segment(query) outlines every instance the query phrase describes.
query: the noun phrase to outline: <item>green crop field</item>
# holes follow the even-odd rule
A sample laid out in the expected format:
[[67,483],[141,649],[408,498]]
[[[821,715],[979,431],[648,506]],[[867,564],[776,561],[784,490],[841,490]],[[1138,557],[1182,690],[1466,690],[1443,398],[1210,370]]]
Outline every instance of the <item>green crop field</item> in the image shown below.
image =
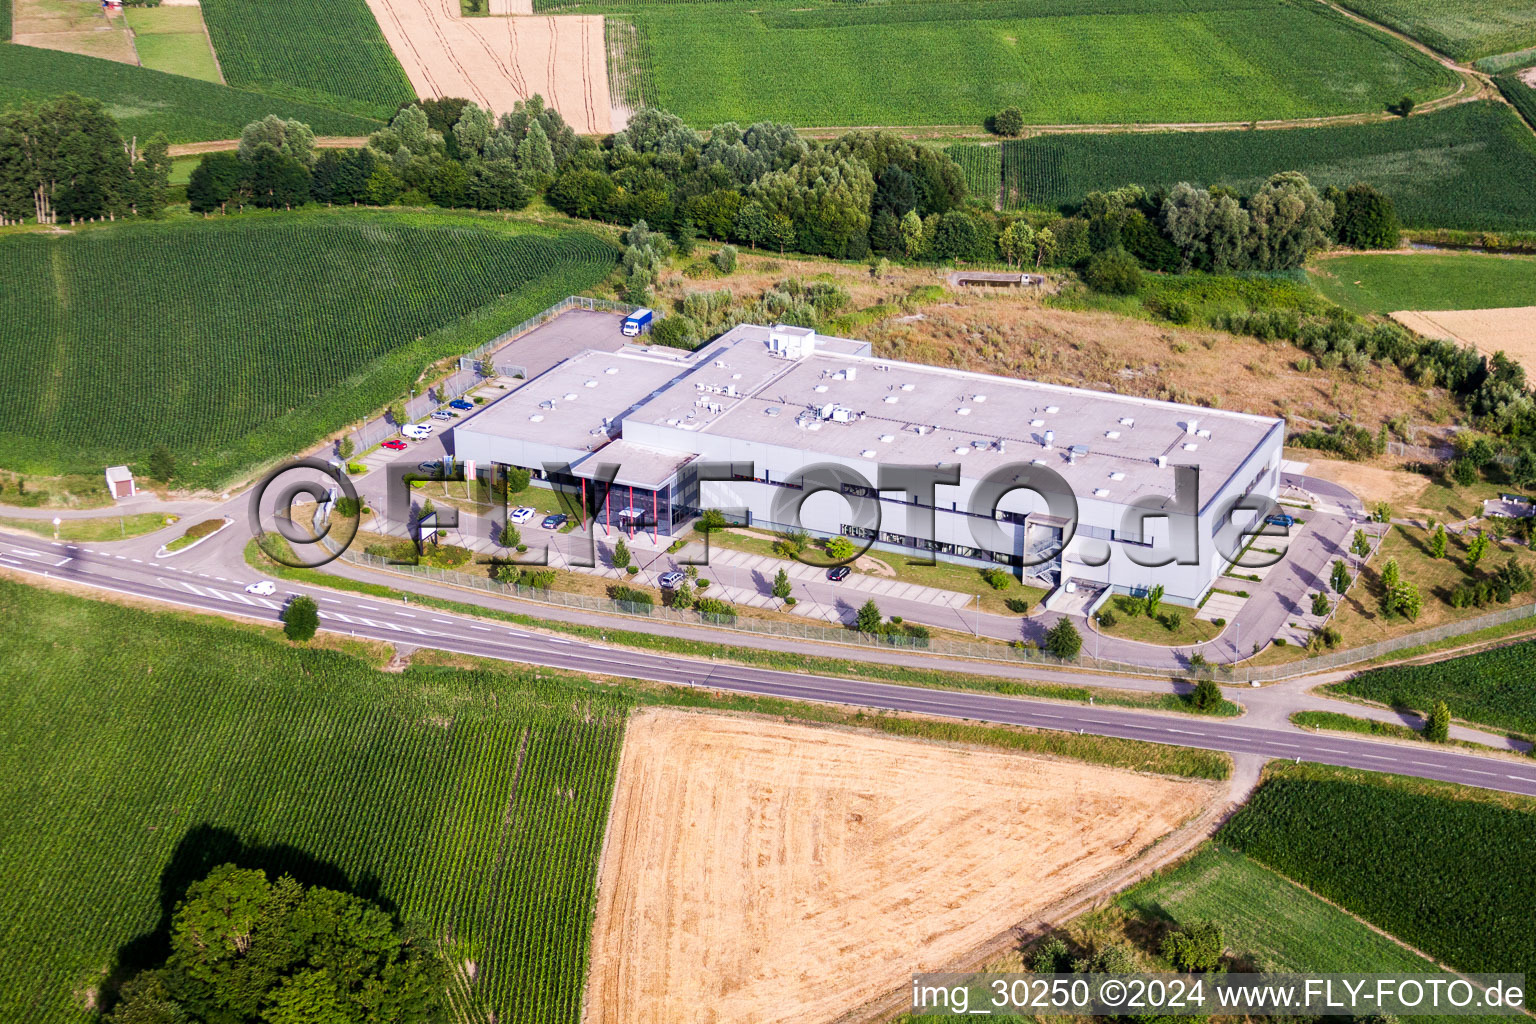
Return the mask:
[[134,33],[135,47],[144,66],[174,74],[184,75],[222,84],[222,80],[198,7],[161,5],[155,7],[131,6],[124,8],[124,16]]
[[579,1015],[599,854],[627,710],[623,699],[537,671],[489,674],[435,668],[386,673],[337,650],[297,650],[267,631],[206,618],[143,612],[0,581],[0,612],[9,627],[0,638],[0,708],[8,736],[0,751],[0,849],[5,850],[0,929],[0,1016],[9,1021],[92,1021],[85,1002],[121,953],[128,967],[151,952],[170,898],[210,867],[229,859],[385,900],[431,936],[448,938],[454,963],[475,962],[475,1000],[502,1021],[575,1022]]
[[946,152],[956,163],[963,173],[968,191],[973,196],[990,206],[995,206],[999,201],[1001,166],[1001,147],[994,145],[957,144],[947,147]]
[[1536,845],[1531,838],[1536,825],[1536,801],[1419,780],[1309,764],[1270,767],[1265,783],[1219,833],[1219,839],[1455,969],[1471,972],[1528,972],[1536,962],[1536,933],[1528,926],[1536,912]]
[[1018,106],[1031,124],[1251,120],[1380,110],[1407,92],[1421,99],[1447,92],[1456,84],[1447,69],[1412,48],[1316,3],[1293,0],[1098,0],[1086,6],[1076,0],[926,0],[864,5],[780,0],[682,4],[604,1],[593,8],[632,13],[650,59],[646,79],[654,84],[654,102],[698,126],[769,119],[803,126],[977,124],[1006,106]]
[[1450,56],[1463,60],[1489,56],[1536,45],[1536,7],[1525,0],[1465,0],[1452,4],[1426,0],[1341,0],[1342,5],[1380,23],[1396,29]]
[[329,0],[301,4],[290,0],[207,0],[201,8],[228,84],[349,111],[366,116],[389,118],[400,104],[415,101],[415,93],[364,0]]
[[308,123],[318,135],[352,136],[365,135],[381,126],[378,122],[318,106],[290,101],[112,61],[19,45],[0,45],[0,107],[72,92],[103,101],[125,135],[144,139],[162,130],[173,143],[235,138],[244,125],[272,113]]
[[1347,694],[1396,706],[1401,705],[1427,713],[1437,701],[1444,700],[1458,718],[1498,728],[1536,734],[1536,689],[1531,682],[1536,676],[1536,642],[1524,642],[1448,660],[1424,664],[1393,666],[1362,672],[1329,688]]
[[1134,887],[1116,899],[1120,907],[1142,919],[1186,926],[1206,919],[1220,923],[1228,949],[1240,956],[1262,957],[1283,971],[1438,973],[1438,968],[1431,962],[1377,932],[1350,915],[1242,854],[1211,844],[1189,860]]
[[1324,295],[1359,313],[1383,313],[1401,310],[1473,309],[1536,306],[1536,257],[1498,256],[1476,253],[1426,253],[1411,255],[1354,255],[1314,261],[1309,274]]
[[178,477],[185,485],[217,485],[261,463],[288,454],[396,399],[431,361],[468,350],[566,296],[587,290],[611,272],[618,254],[610,244],[585,231],[558,232],[466,215],[421,215],[351,210],[241,216],[159,224],[123,224],[59,236],[13,233],[0,243],[0,414],[7,426],[0,464],[28,472],[93,471],[116,462],[141,462],[159,444],[176,452]]
[[1480,101],[1385,123],[1282,130],[1045,136],[1005,143],[1003,158],[1003,192],[1011,206],[1077,204],[1087,192],[1136,182],[1153,189],[1188,181],[1195,184],[1224,184],[1248,193],[1278,170],[1301,170],[1319,187],[1368,181],[1391,195],[1406,226],[1502,230],[1536,227],[1536,193],[1527,184],[1536,177],[1536,137],[1506,105]]
[[1515,73],[1497,75],[1493,80],[1504,96],[1518,111],[1532,129],[1536,131],[1536,89],[1529,85]]

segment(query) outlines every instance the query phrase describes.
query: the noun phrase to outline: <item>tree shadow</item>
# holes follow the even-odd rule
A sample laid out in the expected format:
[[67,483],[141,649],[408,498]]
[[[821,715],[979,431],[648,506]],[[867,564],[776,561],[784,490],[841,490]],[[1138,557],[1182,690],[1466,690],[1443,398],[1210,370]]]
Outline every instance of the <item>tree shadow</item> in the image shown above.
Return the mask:
[[272,881],[288,874],[305,887],[316,886],[348,892],[375,903],[398,922],[398,909],[394,903],[381,895],[381,879],[370,873],[359,876],[355,882],[340,868],[287,844],[265,844],[245,841],[232,830],[204,823],[191,828],[181,839],[159,877],[159,918],[155,928],[118,946],[111,969],[99,987],[97,1004],[105,1013],[116,1003],[121,985],[141,971],[157,966],[170,955],[170,930],[175,911],[192,884],[207,876],[212,869],[228,862],[244,869],[262,869]]

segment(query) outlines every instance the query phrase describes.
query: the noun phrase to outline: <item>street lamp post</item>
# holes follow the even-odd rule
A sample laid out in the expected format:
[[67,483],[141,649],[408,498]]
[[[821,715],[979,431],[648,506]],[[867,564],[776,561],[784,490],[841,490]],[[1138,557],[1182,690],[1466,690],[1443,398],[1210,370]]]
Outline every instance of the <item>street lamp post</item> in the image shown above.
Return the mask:
[[53,538],[56,542],[59,538],[59,532],[62,521],[61,517],[56,516],[52,519],[54,530],[54,536]]

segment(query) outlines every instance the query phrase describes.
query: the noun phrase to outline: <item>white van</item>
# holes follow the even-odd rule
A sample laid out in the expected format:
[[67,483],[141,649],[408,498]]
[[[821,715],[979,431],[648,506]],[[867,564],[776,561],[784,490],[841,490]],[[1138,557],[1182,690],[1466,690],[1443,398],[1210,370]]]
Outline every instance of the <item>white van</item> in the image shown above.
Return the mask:
[[415,440],[423,440],[429,437],[432,432],[432,428],[430,424],[407,424],[402,426],[400,431],[402,435]]

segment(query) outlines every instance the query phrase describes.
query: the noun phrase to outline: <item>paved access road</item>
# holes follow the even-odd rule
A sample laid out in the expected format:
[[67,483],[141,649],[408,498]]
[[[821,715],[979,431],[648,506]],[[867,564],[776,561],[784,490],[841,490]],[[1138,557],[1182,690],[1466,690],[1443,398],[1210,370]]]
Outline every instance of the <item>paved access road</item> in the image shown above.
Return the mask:
[[263,598],[242,593],[252,577],[217,576],[191,563],[181,566],[107,551],[99,547],[8,535],[0,538],[0,566],[171,604],[274,621],[290,594],[307,593],[319,602],[323,628],[399,644],[425,646],[508,661],[785,698],[1095,734],[1269,757],[1302,759],[1362,769],[1386,771],[1536,796],[1536,764],[1436,747],[1411,747],[1346,736],[1308,734],[1285,725],[1246,720],[1226,720],[902,686],[714,663],[673,656],[657,655],[538,633],[487,620],[307,586],[280,584],[278,594]]

